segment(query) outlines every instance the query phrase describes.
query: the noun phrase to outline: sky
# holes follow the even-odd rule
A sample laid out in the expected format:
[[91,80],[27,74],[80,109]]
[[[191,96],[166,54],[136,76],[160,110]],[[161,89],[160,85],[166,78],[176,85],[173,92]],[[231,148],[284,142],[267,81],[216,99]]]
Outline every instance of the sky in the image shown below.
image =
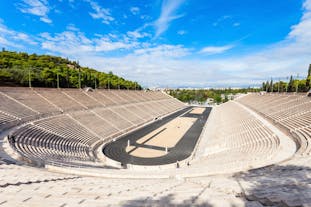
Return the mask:
[[0,47],[14,51],[61,56],[74,61],[79,61],[80,65],[90,67],[106,72],[110,71],[127,79],[135,81],[146,87],[190,87],[195,88],[218,87],[240,87],[257,86],[267,79],[285,80],[291,75],[301,78],[306,76],[308,67],[311,62],[311,0],[154,0],[4,0],[0,0]]

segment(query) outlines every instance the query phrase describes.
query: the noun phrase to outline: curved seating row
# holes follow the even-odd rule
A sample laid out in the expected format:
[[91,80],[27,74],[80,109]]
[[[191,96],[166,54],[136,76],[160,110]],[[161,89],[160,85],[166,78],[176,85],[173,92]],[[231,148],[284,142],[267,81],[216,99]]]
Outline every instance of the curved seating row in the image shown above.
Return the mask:
[[81,161],[94,161],[94,156],[92,152],[94,146],[98,143],[115,137],[144,124],[156,118],[180,109],[184,107],[184,104],[160,92],[127,91],[115,90],[99,90],[87,92],[83,90],[73,89],[46,89],[38,88],[34,89],[24,88],[0,88],[0,100],[8,106],[1,104],[0,113],[0,126],[5,126],[9,121],[19,120],[19,123],[26,123],[11,134],[11,143],[19,153],[31,159],[45,163],[50,162],[56,162],[60,163],[64,162],[77,163]]
[[[59,206],[100,206],[104,205],[123,206],[219,206],[310,206],[311,202],[310,185],[310,168],[301,165],[310,165],[311,157],[307,153],[306,149],[310,144],[309,139],[311,131],[309,126],[310,120],[310,108],[301,110],[297,107],[292,106],[293,103],[303,106],[308,103],[305,98],[286,95],[267,95],[261,96],[255,94],[239,99],[240,103],[247,106],[268,117],[279,113],[279,119],[273,119],[293,133],[301,133],[300,137],[305,137],[305,143],[301,142],[301,147],[297,154],[301,154],[301,159],[295,158],[281,164],[249,171],[233,175],[224,175],[208,176],[183,179],[144,179],[143,181],[135,179],[116,179],[89,177],[72,177],[23,166],[0,164],[0,206],[19,206],[23,205],[34,206],[44,203],[48,205]],[[199,172],[213,168],[222,173],[231,168],[239,169],[246,165],[255,167],[259,164],[268,160],[278,151],[280,139],[261,121],[238,104],[234,102],[229,102],[214,108],[208,120],[206,131],[199,147],[203,156],[197,163],[192,163],[187,169],[197,168]],[[118,128],[97,113],[97,107],[79,111],[71,111],[65,114],[34,121],[20,128],[21,141],[18,147],[30,156],[37,155],[49,159],[52,155],[55,159],[74,159],[78,161],[88,157],[88,148],[91,141],[85,140],[81,141],[76,133],[77,129],[83,126],[82,131],[86,132],[90,129],[89,140],[97,140],[96,136],[105,137],[112,133],[118,132]],[[159,102],[159,108],[153,110],[154,103],[150,100],[144,103],[140,102],[105,108],[117,113],[119,106],[122,110],[120,120],[127,119],[130,123],[135,120],[147,120],[151,117],[159,116],[160,112],[171,111],[170,107],[161,107],[172,101],[172,110],[174,101],[170,99]],[[58,129],[54,122],[62,122],[70,129]],[[131,112],[131,119],[123,115]],[[100,129],[100,121],[107,129]],[[289,112],[291,108],[296,108],[294,113]],[[290,161],[297,166],[289,165]],[[307,102],[300,105],[300,101]],[[35,138],[28,140],[28,136]],[[125,173],[134,173],[129,170]],[[257,106],[261,104],[266,106]]]
[[266,117],[274,122],[274,123],[282,126],[289,131],[298,143],[299,147],[300,147],[295,155],[302,156],[306,156],[311,155],[311,98],[303,94],[249,94],[237,100],[241,103],[249,107],[262,114]]
[[231,101],[214,108],[208,120],[205,132],[203,136],[203,141],[200,143],[197,156],[199,157],[198,164],[204,163],[208,167],[218,172],[224,172],[236,169],[238,170],[261,166],[265,163],[270,162],[271,158],[277,153],[278,153],[280,142],[279,138],[266,126],[254,116],[234,102]]
[[14,146],[16,150],[31,160],[38,161],[43,165],[46,161],[65,162],[72,162],[76,160],[84,160],[86,161],[93,160],[91,155],[89,146],[80,142],[80,140],[68,138],[59,135],[40,128],[36,126],[30,124],[23,127],[18,130],[13,134],[15,141]]

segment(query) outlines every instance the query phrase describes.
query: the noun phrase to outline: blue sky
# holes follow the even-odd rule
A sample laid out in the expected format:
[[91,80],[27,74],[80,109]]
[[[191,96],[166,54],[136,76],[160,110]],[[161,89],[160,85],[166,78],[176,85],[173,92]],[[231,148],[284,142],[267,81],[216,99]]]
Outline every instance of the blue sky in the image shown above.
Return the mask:
[[233,1],[219,0],[87,0],[0,0],[0,46],[9,50],[24,51],[31,53],[57,55],[79,61],[81,65],[92,67],[101,71],[111,71],[126,78],[140,82],[143,86],[156,87],[225,87],[254,86],[271,77],[275,79],[283,79],[292,74],[296,75],[305,76],[311,60],[311,0],[237,0]]

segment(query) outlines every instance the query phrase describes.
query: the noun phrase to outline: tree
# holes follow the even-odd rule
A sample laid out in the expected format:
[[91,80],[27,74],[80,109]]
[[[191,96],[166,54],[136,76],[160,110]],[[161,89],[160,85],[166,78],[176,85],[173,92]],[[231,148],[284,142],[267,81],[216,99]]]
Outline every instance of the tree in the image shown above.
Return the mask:
[[311,83],[311,63],[309,66],[307,79],[306,80],[306,89],[308,92],[311,88],[310,81]]
[[221,95],[217,94],[214,96],[214,99],[217,104],[221,103],[222,100]]
[[262,85],[262,91],[266,91],[266,87],[267,87],[265,82],[263,82]]
[[291,74],[290,79],[288,84],[288,88],[287,86],[288,90],[286,91],[290,92],[293,92],[294,90],[294,82],[293,77]]
[[[205,103],[208,98],[210,98],[214,99],[214,102],[219,104],[220,103],[225,102],[229,100],[228,95],[230,94],[245,93],[249,91],[255,91],[259,92],[261,90],[252,88],[248,89],[243,88],[241,89],[234,89],[228,88],[230,89],[199,89],[201,90],[186,89],[180,90],[182,89],[170,90],[168,92],[169,94],[174,97],[180,100],[181,101],[190,103],[194,101],[201,103]],[[222,100],[221,94],[224,94],[224,98]]]
[[306,80],[297,80],[298,84],[297,82],[298,86],[298,92],[307,92],[308,90],[306,86]]
[[95,87],[94,73],[96,76],[96,82],[100,86],[106,88],[107,83],[113,79],[114,87],[118,84],[123,90],[124,88],[141,90],[141,86],[137,83],[132,81],[126,80],[114,74],[110,70],[109,74],[86,67],[81,67],[78,62],[59,57],[47,55],[28,54],[24,52],[19,53],[15,52],[7,51],[3,49],[0,53],[0,85],[28,86],[29,70],[31,70],[32,86],[35,87],[57,87],[57,77],[59,77],[59,83],[60,87],[69,87],[67,88],[79,87],[79,74],[78,69],[80,70],[81,86]]
[[230,101],[229,100],[227,95],[225,95],[225,100],[224,98],[223,103]]
[[306,89],[308,92],[311,88],[310,81],[311,83],[311,76],[308,76],[306,80]]
[[269,87],[269,92],[273,92],[273,80],[271,79]]

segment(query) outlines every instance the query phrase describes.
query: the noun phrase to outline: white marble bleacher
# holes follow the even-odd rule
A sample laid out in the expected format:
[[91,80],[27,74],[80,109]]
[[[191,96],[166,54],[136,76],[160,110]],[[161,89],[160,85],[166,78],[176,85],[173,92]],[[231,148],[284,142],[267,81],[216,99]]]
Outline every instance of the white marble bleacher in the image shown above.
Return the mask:
[[[45,203],[54,206],[126,206],[209,206],[220,207],[243,206],[249,206],[253,201],[249,202],[238,196],[241,191],[237,182],[229,178],[209,177],[205,177],[198,179],[179,180],[173,179],[146,179],[141,182],[134,179],[110,179],[91,177],[67,177],[56,179],[49,179],[45,182],[32,182],[26,185],[21,186],[15,185],[5,187],[1,193],[0,206],[18,206],[22,205],[35,206]],[[44,176],[58,178],[57,174],[50,173]],[[226,188],[225,183],[231,183]]]
[[49,172],[43,169],[34,168],[32,167],[22,166],[14,164],[10,164],[0,163],[0,188],[1,190],[4,186],[13,185],[15,184],[17,186],[19,185],[26,184],[29,182],[44,182],[44,180],[60,179],[67,178],[77,177],[78,176],[66,175],[67,174],[53,173]]
[[21,103],[29,107],[35,111],[41,114],[44,114],[55,113],[59,112],[59,109],[54,106],[42,97],[37,94],[33,89],[20,87],[21,88],[12,88],[0,87],[0,91],[8,96]]
[[234,179],[239,181],[240,186],[243,188],[243,192],[241,195],[247,200],[251,201],[255,201],[259,203],[264,206],[291,206],[289,207],[298,206],[307,207],[311,206],[311,194],[310,181],[311,168],[297,165],[298,163],[291,165],[288,163],[285,164],[277,165],[251,171],[236,175]]
[[70,139],[54,133],[48,131],[33,125],[27,125],[15,132],[14,136],[16,141],[14,145],[16,148],[23,156],[35,161],[39,161],[41,165],[42,164],[51,161],[61,163],[67,161],[73,162],[79,160],[89,161],[94,159],[89,151],[91,147],[86,144],[81,143],[81,141],[76,139]]
[[127,103],[135,103],[140,102],[134,94],[135,93],[133,93],[129,90],[120,90],[116,91],[117,94],[121,97],[122,97],[127,100]]
[[41,128],[50,132],[58,134],[66,138],[79,140],[79,142],[86,144],[90,146],[95,142],[99,141],[99,137],[94,134],[90,131],[74,120],[71,116],[67,115],[59,115],[61,116],[57,116],[46,119],[39,120],[32,123],[40,128]]
[[135,98],[136,101],[142,102],[149,101],[153,100],[151,96],[153,95],[151,94],[147,91],[146,92],[142,91],[131,91],[129,95],[130,95]]
[[[204,206],[225,207],[240,206],[251,207],[274,206],[311,206],[310,183],[311,170],[307,167],[311,162],[310,155],[298,155],[284,163],[273,166],[231,175],[204,176],[191,178],[173,178],[174,174],[184,169],[170,171],[172,178],[168,179],[116,179],[89,177],[79,177],[53,173],[38,169],[14,165],[0,164],[0,206],[41,206],[42,204],[61,207],[70,206],[76,207],[83,206]],[[279,139],[270,128],[248,111],[233,101],[214,108],[208,122],[206,130],[212,135],[209,139],[203,139],[200,145],[204,147],[200,154],[205,156],[196,162],[192,163],[186,172],[189,177],[192,173],[210,170],[211,174],[229,172],[234,168],[234,172],[245,169],[245,166],[257,167],[266,163],[279,152]],[[30,155],[37,154],[51,156],[61,153],[60,158],[77,155],[75,151],[84,151],[79,144],[80,140],[71,144],[74,135],[67,134],[71,139],[59,139],[60,134],[54,133],[55,137],[45,140],[43,137],[49,134],[48,130],[44,130],[42,136],[35,136],[26,142],[25,149],[31,151]],[[126,106],[136,106],[128,109],[137,114],[142,109],[146,111],[154,109],[152,117],[156,116],[179,107],[179,103],[172,102],[169,107],[161,107],[157,113],[153,103],[157,102],[156,106],[165,105],[169,100],[130,104]],[[302,116],[295,114],[291,116],[286,127],[296,126],[294,132],[302,131],[307,135],[311,132],[309,125],[296,125],[296,123],[304,122],[308,123],[308,115]],[[91,125],[83,124],[81,120],[83,116],[92,113],[93,109],[80,111],[70,112],[69,115],[57,116],[73,118],[89,129]],[[294,99],[283,96],[279,100],[265,99],[268,107],[268,102],[279,103]],[[33,129],[40,129],[35,120],[33,125],[26,125]],[[44,123],[42,127],[50,129],[49,125],[55,123]],[[65,134],[62,129],[53,129],[54,132]],[[100,130],[95,128],[91,130],[96,134],[100,134]],[[54,117],[49,117],[44,122],[51,122]],[[252,100],[258,103],[261,102],[260,97]],[[127,174],[136,173],[127,170]],[[80,152],[79,156],[86,155]],[[283,121],[289,120],[283,117]],[[65,118],[64,122],[70,122]],[[22,129],[27,131],[27,127]]]
[[71,113],[71,116],[76,120],[89,129],[97,134],[101,137],[108,137],[119,132],[121,130],[119,130],[115,127],[107,120],[106,120],[102,117],[92,111],[86,110],[88,111],[79,111]]
[[20,120],[29,118],[37,116],[40,113],[28,107],[27,107],[21,103],[16,100],[15,100],[12,98],[7,97],[6,95],[1,92],[0,93],[0,111],[2,111],[4,113],[12,116],[15,117]]
[[277,206],[310,206],[310,192],[308,187],[310,180],[307,169],[290,167],[285,170],[283,166],[277,166],[255,170],[234,175],[199,177],[183,179],[146,179],[142,180],[132,179],[116,179],[89,177],[79,177],[71,175],[64,175],[22,166],[10,165],[0,165],[0,168],[6,170],[0,170],[0,193],[0,206],[36,206],[43,203],[54,206],[71,206],[75,207],[84,206],[205,206],[222,207],[243,206],[248,207]]
[[145,121],[143,122],[149,121],[152,117],[149,113],[149,111],[145,111],[139,107],[141,106],[139,105],[143,105],[143,102],[142,104],[136,103],[128,105],[125,108],[141,120]]
[[92,110],[94,112],[111,124],[120,131],[125,131],[134,126],[134,123],[132,123],[126,119],[126,118],[119,114],[115,112],[108,108],[96,108]]
[[164,111],[162,112],[166,113],[170,111],[174,111],[176,110],[176,106],[173,104],[168,100],[158,100],[160,101],[156,101],[152,104],[155,110],[156,109],[160,109],[160,112]]
[[144,121],[139,115],[140,114],[136,114],[132,111],[128,109],[128,107],[121,106],[119,107],[115,107],[111,108],[112,111],[120,115],[124,118],[131,123],[133,123],[135,125],[139,125],[145,122]]
[[243,108],[234,102],[231,101],[214,108],[212,113],[208,120],[208,123],[203,136],[204,137],[198,148],[197,155],[199,158],[195,165],[203,165],[207,168],[213,169],[215,172],[236,172],[242,170],[250,169],[256,167],[261,167],[273,163],[274,158],[280,151],[280,141],[278,136],[273,132],[263,123]]
[[[308,115],[311,109],[308,105],[310,98],[302,95],[280,94],[266,95],[250,94],[237,100],[238,102],[250,108],[268,119],[272,117],[278,118],[271,123],[277,123],[282,125],[288,129],[292,134],[300,134],[302,142],[300,142],[301,148],[291,156],[281,162],[269,163],[274,165],[266,167],[235,174],[234,176],[225,181],[221,179],[222,186],[220,186],[220,190],[230,189],[234,192],[240,192],[236,194],[244,200],[255,203],[247,203],[248,206],[311,206],[311,193],[310,178],[311,174],[310,137],[311,132]],[[285,147],[277,147],[284,139],[274,136],[269,129],[261,124],[255,119],[241,111],[240,109],[231,102],[221,105],[214,108],[209,118],[206,130],[213,132],[200,144],[203,148],[199,147],[198,152],[200,156],[206,154],[198,162],[193,164],[193,167],[200,165],[207,170],[213,169],[214,173],[227,173],[234,169],[238,169],[239,165],[245,166],[250,165],[254,168],[259,167],[257,164],[266,160],[267,165],[270,159],[277,155],[279,150]],[[205,178],[194,178],[200,183],[204,182]],[[289,136],[292,140],[296,140],[294,136]],[[279,116],[272,116],[277,113]],[[273,125],[277,127],[280,125]]]
[[87,107],[77,102],[71,97],[63,93],[62,94],[62,90],[49,88],[48,89],[38,88],[33,89],[41,96],[45,98],[48,102],[61,110],[65,112],[68,111],[73,111],[87,109]]
[[154,108],[155,107],[151,105],[153,104],[147,103],[138,103],[136,104],[135,105],[133,111],[137,112],[142,118],[148,121],[149,121],[158,116],[160,113],[155,111]]
[[[4,112],[0,111],[3,126],[11,126],[7,123],[16,119],[22,123],[25,116],[27,124],[13,133],[17,138],[16,149],[30,159],[49,160],[49,155],[54,162],[58,158],[69,160],[82,159],[87,160],[88,155],[93,156],[90,152],[92,147],[103,140],[107,140],[126,132],[152,120],[157,117],[167,114],[184,107],[184,105],[173,99],[159,92],[124,91],[118,90],[103,90],[87,91],[74,89],[12,88],[0,88],[0,100],[8,106],[2,105]],[[64,115],[56,115],[60,113]],[[67,149],[64,145],[68,145]]]
[[6,128],[15,124],[16,125],[18,120],[20,120],[16,117],[11,115],[8,115],[7,113],[0,111],[0,130],[4,130]]
[[[294,140],[297,140],[300,148],[298,150],[296,154],[296,158],[299,159],[302,157],[302,163],[305,158],[311,156],[311,129],[311,98],[306,96],[306,94],[281,94],[275,93],[273,94],[250,94],[239,99],[238,101],[243,104],[257,111],[273,121],[273,122],[282,126],[289,131],[292,135]],[[298,160],[292,159],[291,162],[292,163],[298,162]]]
[[[147,102],[143,104],[138,105],[140,106],[138,107],[141,108],[141,109],[149,112],[149,113],[152,117],[156,117],[160,116],[162,116],[160,115],[164,113],[163,107],[162,109],[160,108],[161,109],[157,108],[160,106],[155,102]],[[158,109],[160,110],[157,110]]]
[[115,105],[118,103],[112,101],[109,97],[105,95],[104,90],[94,90],[96,91],[88,92],[87,91],[87,95],[91,97],[104,106],[108,106]]
[[117,105],[125,104],[129,103],[129,99],[128,101],[127,99],[122,97],[122,95],[118,95],[118,90],[104,90],[106,91],[102,91],[102,95],[103,94],[115,103],[119,104]]
[[294,156],[287,160],[277,165],[266,168],[251,171],[240,176],[240,183],[244,188],[246,199],[257,201],[266,206],[311,206],[311,190],[310,186],[311,166],[311,129],[310,124],[311,98],[303,94],[281,94],[275,93],[273,94],[250,94],[242,98],[238,99],[239,102],[251,108],[264,116],[279,127],[282,127],[288,131],[294,141],[298,142],[298,148]]
[[70,89],[61,90],[63,91],[61,92],[65,94],[72,99],[74,99],[75,102],[77,102],[87,108],[90,109],[90,108],[101,107],[104,105],[98,101],[87,94],[94,93],[92,92],[87,92],[89,93],[82,91],[84,90]]

